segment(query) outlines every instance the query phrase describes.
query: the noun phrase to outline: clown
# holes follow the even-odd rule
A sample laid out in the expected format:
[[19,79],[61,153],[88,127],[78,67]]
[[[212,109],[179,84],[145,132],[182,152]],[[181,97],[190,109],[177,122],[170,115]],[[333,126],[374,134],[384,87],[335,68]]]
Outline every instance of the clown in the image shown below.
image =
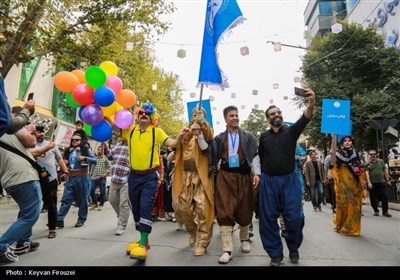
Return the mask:
[[132,125],[130,128],[123,130],[123,137],[127,139],[129,155],[129,162],[131,170],[128,181],[129,197],[132,208],[136,230],[140,232],[140,240],[129,244],[127,248],[127,252],[132,259],[137,259],[142,261],[146,260],[149,247],[149,242],[148,237],[152,229],[152,211],[160,178],[158,170],[160,165],[159,154],[159,146],[164,145],[174,147],[180,144],[185,133],[189,131],[187,128],[183,129],[176,140],[172,139],[160,128],[155,126],[157,119],[157,115],[156,110],[153,105],[148,103],[143,105],[137,112],[137,124]]

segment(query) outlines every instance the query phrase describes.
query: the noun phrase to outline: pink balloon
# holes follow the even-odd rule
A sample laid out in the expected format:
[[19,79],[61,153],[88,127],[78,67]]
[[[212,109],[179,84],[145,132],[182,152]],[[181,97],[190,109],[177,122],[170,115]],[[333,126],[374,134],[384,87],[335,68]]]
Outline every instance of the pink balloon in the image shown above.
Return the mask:
[[126,110],[119,110],[121,111],[117,111],[114,116],[114,122],[116,126],[122,129],[126,129],[130,127],[133,123],[134,122],[134,118],[130,112]]
[[116,93],[120,92],[122,90],[123,84],[121,80],[118,76],[108,76],[107,79],[105,86],[109,87],[110,88]]
[[94,90],[91,88],[86,84],[78,84],[73,90],[72,95],[74,100],[78,103],[82,105],[86,105],[94,103]]

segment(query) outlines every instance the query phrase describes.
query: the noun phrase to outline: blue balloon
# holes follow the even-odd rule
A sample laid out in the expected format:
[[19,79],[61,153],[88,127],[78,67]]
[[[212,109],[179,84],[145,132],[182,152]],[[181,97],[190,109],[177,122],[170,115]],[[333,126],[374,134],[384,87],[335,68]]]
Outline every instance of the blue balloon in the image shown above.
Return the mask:
[[92,136],[96,141],[100,142],[104,142],[110,139],[112,135],[112,126],[106,120],[102,120],[98,125],[92,126],[92,131],[91,129]]
[[103,107],[107,107],[114,103],[116,98],[115,99],[115,94],[113,90],[108,87],[104,86],[97,88],[94,94],[94,98],[96,103],[101,106]]
[[82,120],[82,110],[86,107],[83,105],[79,108],[78,113],[78,115],[81,120]]

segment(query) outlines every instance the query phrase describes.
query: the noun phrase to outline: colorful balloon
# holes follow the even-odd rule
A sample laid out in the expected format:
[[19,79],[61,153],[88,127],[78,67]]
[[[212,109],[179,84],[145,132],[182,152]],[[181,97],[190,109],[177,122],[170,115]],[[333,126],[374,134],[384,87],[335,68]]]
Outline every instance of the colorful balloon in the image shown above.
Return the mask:
[[86,133],[88,136],[92,136],[91,130],[92,128],[93,127],[89,125],[85,123],[84,122],[83,129]]
[[120,78],[116,76],[108,76],[107,79],[105,86],[109,87],[110,88],[116,93],[120,92],[122,90],[123,84]]
[[105,61],[100,64],[100,68],[104,70],[105,73],[109,76],[114,76],[118,75],[118,68],[116,64],[114,62],[110,61]]
[[110,139],[112,135],[112,128],[110,124],[106,120],[102,120],[98,125],[92,126],[91,132],[94,139],[99,142],[104,142]]
[[101,108],[103,111],[105,117],[108,117],[114,115],[117,110],[117,103],[115,102],[109,106],[105,107],[101,107]]
[[134,122],[134,118],[130,112],[126,110],[119,110],[121,111],[117,111],[114,116],[114,122],[116,126],[122,129],[126,129],[130,127],[133,123]]
[[94,90],[91,88],[86,84],[78,84],[73,90],[72,95],[75,101],[80,104],[82,105],[86,105],[94,103]]
[[55,75],[54,82],[55,85],[57,89],[63,92],[70,92],[79,84],[79,80],[73,73],[66,71],[61,71]]
[[70,72],[75,75],[78,79],[80,83],[86,83],[85,76],[85,72],[81,70],[77,69]]
[[97,66],[91,66],[86,70],[85,75],[85,79],[87,83],[90,87],[95,89],[104,85],[106,81],[107,77],[106,73],[99,67]]
[[82,120],[82,111],[85,107],[86,106],[81,106],[78,111],[78,115],[81,120]]
[[119,104],[124,108],[127,108],[132,106],[135,105],[136,101],[136,96],[134,92],[130,90],[126,89],[124,89],[122,90],[116,94],[116,99]]
[[109,88],[105,86],[104,86],[97,88],[94,94],[94,99],[98,105],[105,107],[109,106],[114,103],[115,99],[115,95],[112,89]]
[[78,103],[73,99],[72,93],[68,92],[67,94],[66,92],[66,103],[73,108],[78,108],[82,105]]
[[[92,126],[94,126],[98,124],[104,119],[104,115],[102,110],[99,105],[93,104],[91,104],[86,106],[83,108],[81,113],[82,119],[82,121]],[[93,132],[93,127],[92,129],[92,134]]]

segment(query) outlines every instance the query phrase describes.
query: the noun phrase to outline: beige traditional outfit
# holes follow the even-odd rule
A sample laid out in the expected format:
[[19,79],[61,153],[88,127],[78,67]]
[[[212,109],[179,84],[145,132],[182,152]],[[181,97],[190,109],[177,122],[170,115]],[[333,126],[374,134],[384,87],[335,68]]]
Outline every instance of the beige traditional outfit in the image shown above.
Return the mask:
[[[184,223],[189,234],[189,243],[192,247],[198,240],[198,246],[193,253],[197,256],[204,255],[212,237],[213,225],[215,213],[214,208],[214,193],[213,176],[209,177],[209,163],[208,154],[200,148],[199,139],[190,133],[176,149],[176,155],[174,175],[173,194],[173,206],[177,222]],[[212,132],[210,127],[205,121],[201,126],[205,141],[208,142],[212,140]]]

